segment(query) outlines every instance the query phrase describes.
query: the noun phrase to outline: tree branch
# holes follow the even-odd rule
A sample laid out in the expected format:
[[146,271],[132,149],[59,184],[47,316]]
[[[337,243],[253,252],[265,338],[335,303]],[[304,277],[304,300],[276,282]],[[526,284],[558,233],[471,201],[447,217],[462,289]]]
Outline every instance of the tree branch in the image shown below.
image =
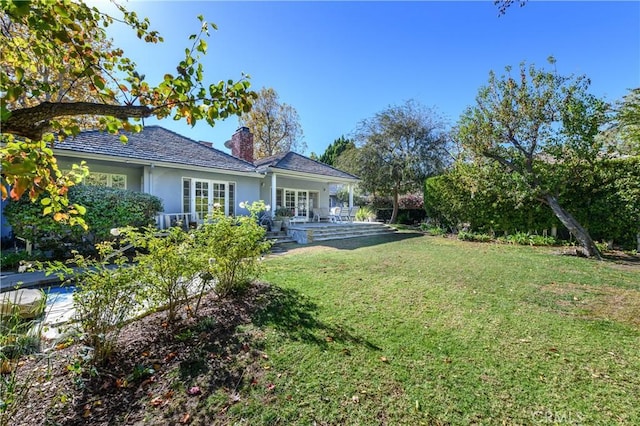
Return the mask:
[[33,107],[14,110],[6,121],[2,123],[2,132],[35,140],[41,140],[46,131],[51,131],[51,120],[58,117],[83,115],[110,116],[123,120],[130,118],[146,118],[153,114],[153,108],[145,106],[113,105],[88,102],[54,103],[50,102],[44,102]]

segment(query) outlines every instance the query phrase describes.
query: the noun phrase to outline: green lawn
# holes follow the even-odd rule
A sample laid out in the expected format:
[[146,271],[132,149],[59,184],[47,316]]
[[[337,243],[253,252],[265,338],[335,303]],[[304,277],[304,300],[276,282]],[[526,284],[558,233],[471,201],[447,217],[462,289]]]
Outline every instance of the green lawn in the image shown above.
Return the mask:
[[[450,239],[405,234],[393,239],[371,238],[361,248],[353,244],[308,247],[268,259],[265,280],[277,286],[272,296],[270,309],[256,317],[250,331],[261,337],[265,356],[249,387],[242,389],[240,400],[228,409],[226,417],[241,424],[404,424],[640,424],[640,266],[593,261],[557,254],[558,248],[538,248],[462,242]],[[215,411],[216,395],[208,402]]]

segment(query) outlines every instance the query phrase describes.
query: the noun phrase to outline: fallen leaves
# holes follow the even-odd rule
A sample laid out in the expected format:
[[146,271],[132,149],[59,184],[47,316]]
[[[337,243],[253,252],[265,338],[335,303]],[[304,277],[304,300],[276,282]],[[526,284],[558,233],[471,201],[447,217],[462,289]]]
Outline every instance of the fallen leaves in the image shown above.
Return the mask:
[[151,398],[150,404],[154,407],[163,407],[169,403],[174,394],[174,390],[169,390],[165,394],[158,396],[157,396],[152,399]]

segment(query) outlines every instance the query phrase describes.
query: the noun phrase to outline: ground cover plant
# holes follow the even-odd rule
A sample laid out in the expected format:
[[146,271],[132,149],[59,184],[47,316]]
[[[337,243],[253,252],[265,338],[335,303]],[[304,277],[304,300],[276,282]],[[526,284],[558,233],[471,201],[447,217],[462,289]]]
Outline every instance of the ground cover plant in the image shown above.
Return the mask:
[[[374,237],[296,247],[266,260],[264,282],[252,284],[243,294],[224,298],[209,295],[203,299],[200,318],[181,317],[173,328],[162,328],[166,314],[152,314],[122,328],[108,374],[68,369],[78,358],[73,345],[55,352],[48,364],[49,374],[32,387],[30,403],[17,414],[18,424],[125,424],[534,424],[639,424],[640,412],[636,397],[640,392],[640,265],[637,258],[599,262],[562,254],[559,247],[539,247],[471,242],[402,232],[396,236]],[[22,367],[27,372],[44,366],[32,359]]]

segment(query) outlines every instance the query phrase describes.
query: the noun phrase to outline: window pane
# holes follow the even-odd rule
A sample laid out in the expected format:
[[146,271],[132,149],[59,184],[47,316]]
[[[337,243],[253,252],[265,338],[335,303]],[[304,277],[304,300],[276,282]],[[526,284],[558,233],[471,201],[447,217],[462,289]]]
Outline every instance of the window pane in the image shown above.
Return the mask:
[[91,172],[85,179],[85,183],[88,185],[98,186],[102,186],[104,187],[108,186],[109,177],[107,173],[103,173]]
[[191,180],[189,179],[183,179],[183,199],[182,212],[185,213],[190,213],[191,211],[191,206],[190,202],[191,196]]
[[209,210],[209,186],[208,182],[200,181],[195,181],[195,210],[198,216],[198,219],[202,220],[205,219],[208,214]]
[[296,205],[295,204],[296,192],[291,190],[285,190],[285,198],[284,203],[285,201],[284,207],[285,207],[293,212],[295,212]]
[[126,175],[112,174],[111,177],[111,187],[121,189],[126,189]]
[[229,187],[228,192],[229,192],[228,213],[231,216],[235,216],[235,184],[233,183],[229,183]]
[[213,207],[217,209],[220,208],[224,213],[225,205],[226,207],[225,198],[225,184],[213,183]]

